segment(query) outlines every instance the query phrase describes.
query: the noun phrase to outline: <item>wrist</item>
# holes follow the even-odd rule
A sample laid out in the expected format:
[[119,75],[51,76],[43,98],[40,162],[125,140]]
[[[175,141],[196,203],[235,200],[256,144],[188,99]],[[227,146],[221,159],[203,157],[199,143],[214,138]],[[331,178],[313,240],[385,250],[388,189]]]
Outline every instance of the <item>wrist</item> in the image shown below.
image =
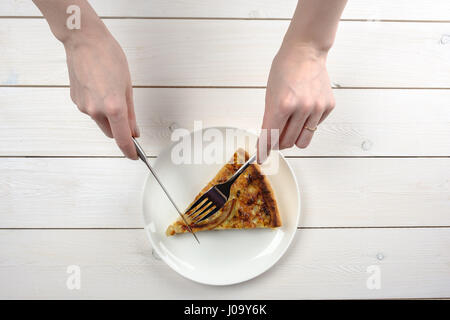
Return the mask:
[[70,49],[85,45],[91,43],[97,43],[112,36],[111,35],[102,21],[99,19],[96,21],[91,21],[88,23],[82,24],[80,29],[75,29],[71,30],[67,29],[67,32],[63,36],[57,37],[63,44],[66,49]]
[[313,30],[318,27],[310,26],[306,26],[300,27],[295,25],[291,25],[288,29],[283,40],[282,46],[296,50],[306,50],[312,53],[318,57],[326,57],[334,42],[334,37],[328,36],[324,36],[317,32],[307,30]]
[[282,44],[278,53],[277,52],[277,56],[282,56],[296,58],[301,58],[305,60],[310,60],[325,64],[327,59],[328,53],[328,49],[324,49],[316,46],[312,43],[308,42],[295,41],[293,42],[287,41],[285,39]]

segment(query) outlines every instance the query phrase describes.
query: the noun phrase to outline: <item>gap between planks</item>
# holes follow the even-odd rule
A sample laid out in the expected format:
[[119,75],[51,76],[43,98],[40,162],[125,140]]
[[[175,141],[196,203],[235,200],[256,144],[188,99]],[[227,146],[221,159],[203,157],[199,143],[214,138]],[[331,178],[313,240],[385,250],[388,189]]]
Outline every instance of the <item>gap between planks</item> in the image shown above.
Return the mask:
[[[166,89],[266,89],[266,86],[188,86],[178,85],[174,86],[166,85],[137,85],[132,88],[143,88]],[[362,87],[348,86],[333,85],[330,87],[334,90],[371,90],[369,89],[378,90],[450,90],[450,87],[384,87],[376,86],[368,87],[360,86]],[[70,88],[70,85],[41,85],[35,84],[29,85],[10,85],[0,84],[0,88]]]
[[[326,227],[322,227],[297,227],[297,230],[327,230],[350,229],[446,229],[450,228],[450,226],[356,226]],[[144,230],[144,227],[126,227],[122,228],[118,227],[79,227],[81,228],[67,227],[64,228],[60,227],[38,227],[34,228],[32,227],[24,228],[20,227],[6,228],[1,228],[0,226],[0,231],[7,230]]]
[[[166,17],[144,16],[98,16],[102,19],[115,20],[183,20],[219,20],[242,21],[290,21],[292,18],[273,18],[233,17]],[[416,19],[418,20],[410,19],[356,19],[344,18],[339,21],[352,22],[370,22],[407,23],[411,22],[424,23],[450,23],[450,20],[430,20]],[[0,16],[0,19],[44,19],[44,16]]]
[[[284,158],[289,159],[318,159],[322,158],[327,159],[387,159],[435,159],[450,158],[450,155],[423,155],[413,156],[409,155],[405,156],[336,156],[330,155],[332,156],[284,156]],[[19,158],[54,159],[76,159],[109,158],[114,159],[118,159],[125,158],[125,156],[103,155],[72,155],[74,156],[68,155],[61,156],[59,155],[41,155],[43,156],[35,155],[24,156],[12,155],[0,155],[0,159],[7,158],[15,159]],[[148,158],[156,159],[158,156],[151,155],[146,157]]]

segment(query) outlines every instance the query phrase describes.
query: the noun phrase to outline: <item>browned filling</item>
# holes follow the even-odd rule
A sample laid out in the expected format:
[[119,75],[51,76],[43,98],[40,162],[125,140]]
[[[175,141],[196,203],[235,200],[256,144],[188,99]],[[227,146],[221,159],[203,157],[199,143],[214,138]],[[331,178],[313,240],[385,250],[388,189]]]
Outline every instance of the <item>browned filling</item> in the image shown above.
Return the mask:
[[[204,230],[217,229],[240,228],[277,227],[281,226],[281,222],[278,218],[276,203],[267,180],[261,173],[257,165],[252,164],[246,170],[236,181],[233,185],[230,192],[230,196],[224,207],[211,217],[196,225],[191,225],[193,232]],[[241,157],[239,164],[237,163],[238,157],[237,151],[233,157],[233,163],[226,164],[217,175],[201,192],[194,200],[195,201],[205,192],[215,184],[227,181],[240,167],[243,162]],[[173,227],[169,226],[167,233],[169,235],[188,231],[187,226],[181,221],[177,221]],[[245,151],[245,160],[248,160],[249,156]]]

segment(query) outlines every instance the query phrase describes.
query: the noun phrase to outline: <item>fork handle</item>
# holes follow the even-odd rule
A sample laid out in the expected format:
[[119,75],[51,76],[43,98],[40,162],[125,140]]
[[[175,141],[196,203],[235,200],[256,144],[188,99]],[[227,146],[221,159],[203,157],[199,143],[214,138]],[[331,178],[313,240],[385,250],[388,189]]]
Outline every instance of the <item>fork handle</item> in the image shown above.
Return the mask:
[[247,167],[253,163],[256,159],[256,154],[253,155],[253,156],[248,159],[233,175],[233,176],[226,182],[230,184],[230,185],[234,183],[237,178],[245,171]]

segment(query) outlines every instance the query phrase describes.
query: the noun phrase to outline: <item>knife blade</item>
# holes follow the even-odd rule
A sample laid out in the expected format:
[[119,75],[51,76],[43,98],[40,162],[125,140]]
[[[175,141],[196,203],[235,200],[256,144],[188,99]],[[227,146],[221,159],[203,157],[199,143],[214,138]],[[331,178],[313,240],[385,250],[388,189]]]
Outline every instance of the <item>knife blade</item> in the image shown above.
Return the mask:
[[165,187],[153,168],[151,166],[147,160],[147,157],[143,149],[134,137],[132,137],[132,139],[134,143],[139,157],[146,165],[154,177],[161,187],[165,194],[177,211],[179,215],[187,227],[189,232],[193,235],[197,242],[200,244],[199,240],[188,223],[176,204]]

